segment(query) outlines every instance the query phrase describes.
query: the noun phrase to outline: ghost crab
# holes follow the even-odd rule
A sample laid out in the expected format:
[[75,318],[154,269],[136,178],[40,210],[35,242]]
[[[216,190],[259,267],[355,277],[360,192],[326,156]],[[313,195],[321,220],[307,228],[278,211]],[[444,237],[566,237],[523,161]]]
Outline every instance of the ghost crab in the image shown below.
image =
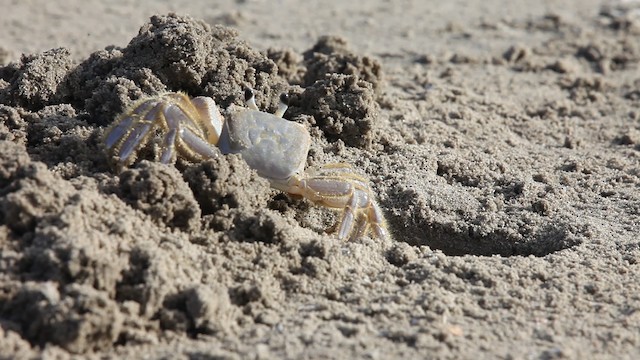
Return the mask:
[[158,129],[162,136],[160,162],[172,163],[178,155],[192,161],[200,161],[226,154],[239,153],[245,162],[261,176],[269,180],[272,187],[290,194],[299,195],[319,205],[344,210],[337,226],[337,237],[341,239],[359,237],[370,231],[376,238],[387,238],[387,232],[383,215],[375,200],[373,193],[366,179],[356,174],[348,164],[328,164],[311,171],[304,170],[311,139],[309,133],[301,124],[282,118],[288,107],[288,99],[285,93],[280,96],[280,105],[274,114],[259,111],[255,101],[254,90],[245,88],[246,107],[237,107],[231,110],[226,122],[211,97],[190,97],[183,93],[177,92],[166,93],[139,101],[118,117],[105,133],[104,142],[107,150],[115,159],[119,166],[127,166],[135,160],[136,153]]

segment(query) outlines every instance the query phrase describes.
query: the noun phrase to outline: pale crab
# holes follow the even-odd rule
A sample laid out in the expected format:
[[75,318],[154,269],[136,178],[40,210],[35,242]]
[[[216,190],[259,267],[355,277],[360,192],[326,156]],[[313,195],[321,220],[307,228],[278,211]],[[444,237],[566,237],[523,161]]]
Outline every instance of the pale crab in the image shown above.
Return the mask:
[[312,171],[304,170],[311,139],[310,134],[303,125],[282,118],[288,107],[288,99],[285,93],[280,96],[280,105],[274,114],[259,111],[255,101],[254,90],[245,88],[246,107],[236,107],[229,110],[226,122],[213,99],[209,97],[190,97],[184,93],[172,92],[141,100],[124,112],[105,132],[104,142],[107,150],[121,166],[126,166],[135,160],[136,153],[156,131],[162,134],[160,162],[167,163],[174,162],[177,155],[192,161],[200,161],[226,154],[239,153],[245,162],[261,176],[269,180],[272,187],[290,194],[299,195],[319,205],[344,210],[336,227],[338,239],[360,237],[369,231],[377,238],[388,237],[384,217],[374,198],[373,192],[366,179],[356,174],[349,164],[328,164]]

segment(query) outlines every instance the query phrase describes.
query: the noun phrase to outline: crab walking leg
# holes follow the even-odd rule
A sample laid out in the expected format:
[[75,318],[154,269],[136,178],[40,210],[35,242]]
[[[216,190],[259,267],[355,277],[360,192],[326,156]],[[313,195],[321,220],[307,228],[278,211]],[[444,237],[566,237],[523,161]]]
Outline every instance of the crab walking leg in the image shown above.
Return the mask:
[[386,229],[386,221],[382,212],[380,208],[372,198],[368,208],[368,222],[372,228],[372,230],[376,237],[383,239],[388,238],[388,233]]
[[120,154],[119,159],[120,163],[124,163],[128,161],[134,150],[142,146],[147,141],[147,136],[152,128],[155,120],[163,105],[158,104],[147,113],[142,120],[133,125],[133,129],[124,141],[120,150]]
[[194,132],[187,128],[180,129],[180,138],[184,143],[186,147],[204,159],[215,158],[221,154],[220,150],[216,147],[211,146],[210,144],[194,133]]
[[[300,195],[316,203],[332,208],[343,209],[343,213],[338,228],[338,239],[345,239],[353,232],[355,226],[357,234],[363,233],[370,226],[375,236],[382,239],[386,238],[385,221],[381,211],[371,196],[369,187],[351,179],[332,176],[313,176],[307,177],[293,176],[284,187],[277,182],[272,183],[274,187],[292,194]],[[361,224],[360,216],[364,216],[365,223]]]
[[163,114],[164,115],[163,119],[168,130],[162,141],[163,151],[160,158],[160,162],[166,164],[170,163],[172,161],[175,151],[175,147],[176,139],[181,127],[180,122],[184,119],[184,114],[180,108],[176,104],[171,104],[164,109]]
[[343,215],[338,232],[338,237],[342,239],[346,238],[349,234],[353,234],[352,238],[364,235],[370,225],[375,237],[382,239],[386,239],[386,231],[384,231],[384,218],[378,217],[381,213],[377,205],[368,192],[362,190],[354,187],[352,195],[344,209]]
[[174,156],[175,150],[175,140],[177,136],[178,129],[174,128],[169,131],[165,136],[162,143],[163,149],[164,149],[162,153],[160,158],[160,162],[164,164],[169,164]]
[[132,130],[127,138],[123,143],[122,147],[120,151],[119,161],[123,163],[127,161],[135,149],[142,145],[146,141],[146,136],[149,132],[153,124],[147,122],[143,123],[142,122],[135,125],[133,130]]
[[[354,238],[360,238],[365,235],[368,229],[369,229],[369,225],[368,218],[366,214],[360,213],[357,220],[353,234]],[[376,236],[380,239],[382,237]]]
[[365,194],[358,190],[353,189],[353,186],[351,186],[351,194],[350,198],[348,202],[344,208],[338,231],[338,239],[345,239],[351,232],[354,226],[354,222],[358,214],[357,210],[361,207],[361,202],[368,202],[368,198]]
[[114,124],[107,132],[104,139],[105,145],[108,150],[111,150],[113,146],[117,144],[127,133],[134,122],[143,114],[158,103],[157,101],[145,101],[139,105],[127,116],[121,119]]
[[118,143],[127,132],[129,128],[133,123],[134,119],[132,116],[129,116],[124,118],[116,125],[109,129],[104,141],[106,147],[109,151],[116,143]]
[[180,120],[178,117],[172,116],[176,110],[180,111],[179,110],[176,105],[173,104],[165,108],[164,113],[164,118],[165,124],[168,129],[168,131],[164,137],[162,144],[163,150],[160,158],[160,162],[166,164],[170,163],[172,159],[175,152],[175,141],[178,133],[180,129]]

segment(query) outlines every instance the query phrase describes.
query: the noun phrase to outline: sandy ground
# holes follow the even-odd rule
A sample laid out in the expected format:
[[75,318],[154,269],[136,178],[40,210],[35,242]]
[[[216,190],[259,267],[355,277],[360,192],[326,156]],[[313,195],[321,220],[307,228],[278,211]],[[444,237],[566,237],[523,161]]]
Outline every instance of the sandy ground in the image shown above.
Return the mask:
[[[295,1],[138,1],[8,1],[0,13],[0,281],[0,358],[371,358],[535,358],[640,358],[640,1],[439,1],[327,1],[307,6]],[[167,91],[210,96],[223,108],[243,102],[242,85],[254,86],[260,108],[273,112],[280,92],[288,92],[292,105],[284,117],[307,126],[313,140],[306,166],[345,161],[367,176],[387,218],[391,239],[360,238],[342,242],[329,230],[340,214],[279,193],[236,154],[195,163],[180,159],[173,166],[156,163],[160,141],[154,137],[128,169],[115,170],[102,142],[106,127],[138,98]]]

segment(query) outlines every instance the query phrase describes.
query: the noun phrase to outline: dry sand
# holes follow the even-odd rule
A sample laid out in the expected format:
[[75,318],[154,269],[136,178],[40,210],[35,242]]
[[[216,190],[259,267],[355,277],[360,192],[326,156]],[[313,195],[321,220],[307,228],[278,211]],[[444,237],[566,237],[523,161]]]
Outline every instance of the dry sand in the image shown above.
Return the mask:
[[[429,2],[418,1],[320,2],[308,6],[296,1],[136,1],[63,1],[10,1],[0,12],[0,272],[0,358],[304,358],[512,358],[639,358],[640,350],[640,1],[542,1]],[[256,87],[260,107],[272,112],[281,91],[290,93],[292,106],[285,117],[309,127],[313,140],[307,166],[339,161],[350,163],[371,179],[394,239],[339,241],[328,231],[337,214],[275,191],[236,155],[194,164],[182,160],[170,167],[151,161],[158,147],[145,148],[134,166],[117,173],[110,166],[102,144],[103,131],[124,108],[143,95],[179,90],[213,97],[222,107],[241,103],[244,82]]]

